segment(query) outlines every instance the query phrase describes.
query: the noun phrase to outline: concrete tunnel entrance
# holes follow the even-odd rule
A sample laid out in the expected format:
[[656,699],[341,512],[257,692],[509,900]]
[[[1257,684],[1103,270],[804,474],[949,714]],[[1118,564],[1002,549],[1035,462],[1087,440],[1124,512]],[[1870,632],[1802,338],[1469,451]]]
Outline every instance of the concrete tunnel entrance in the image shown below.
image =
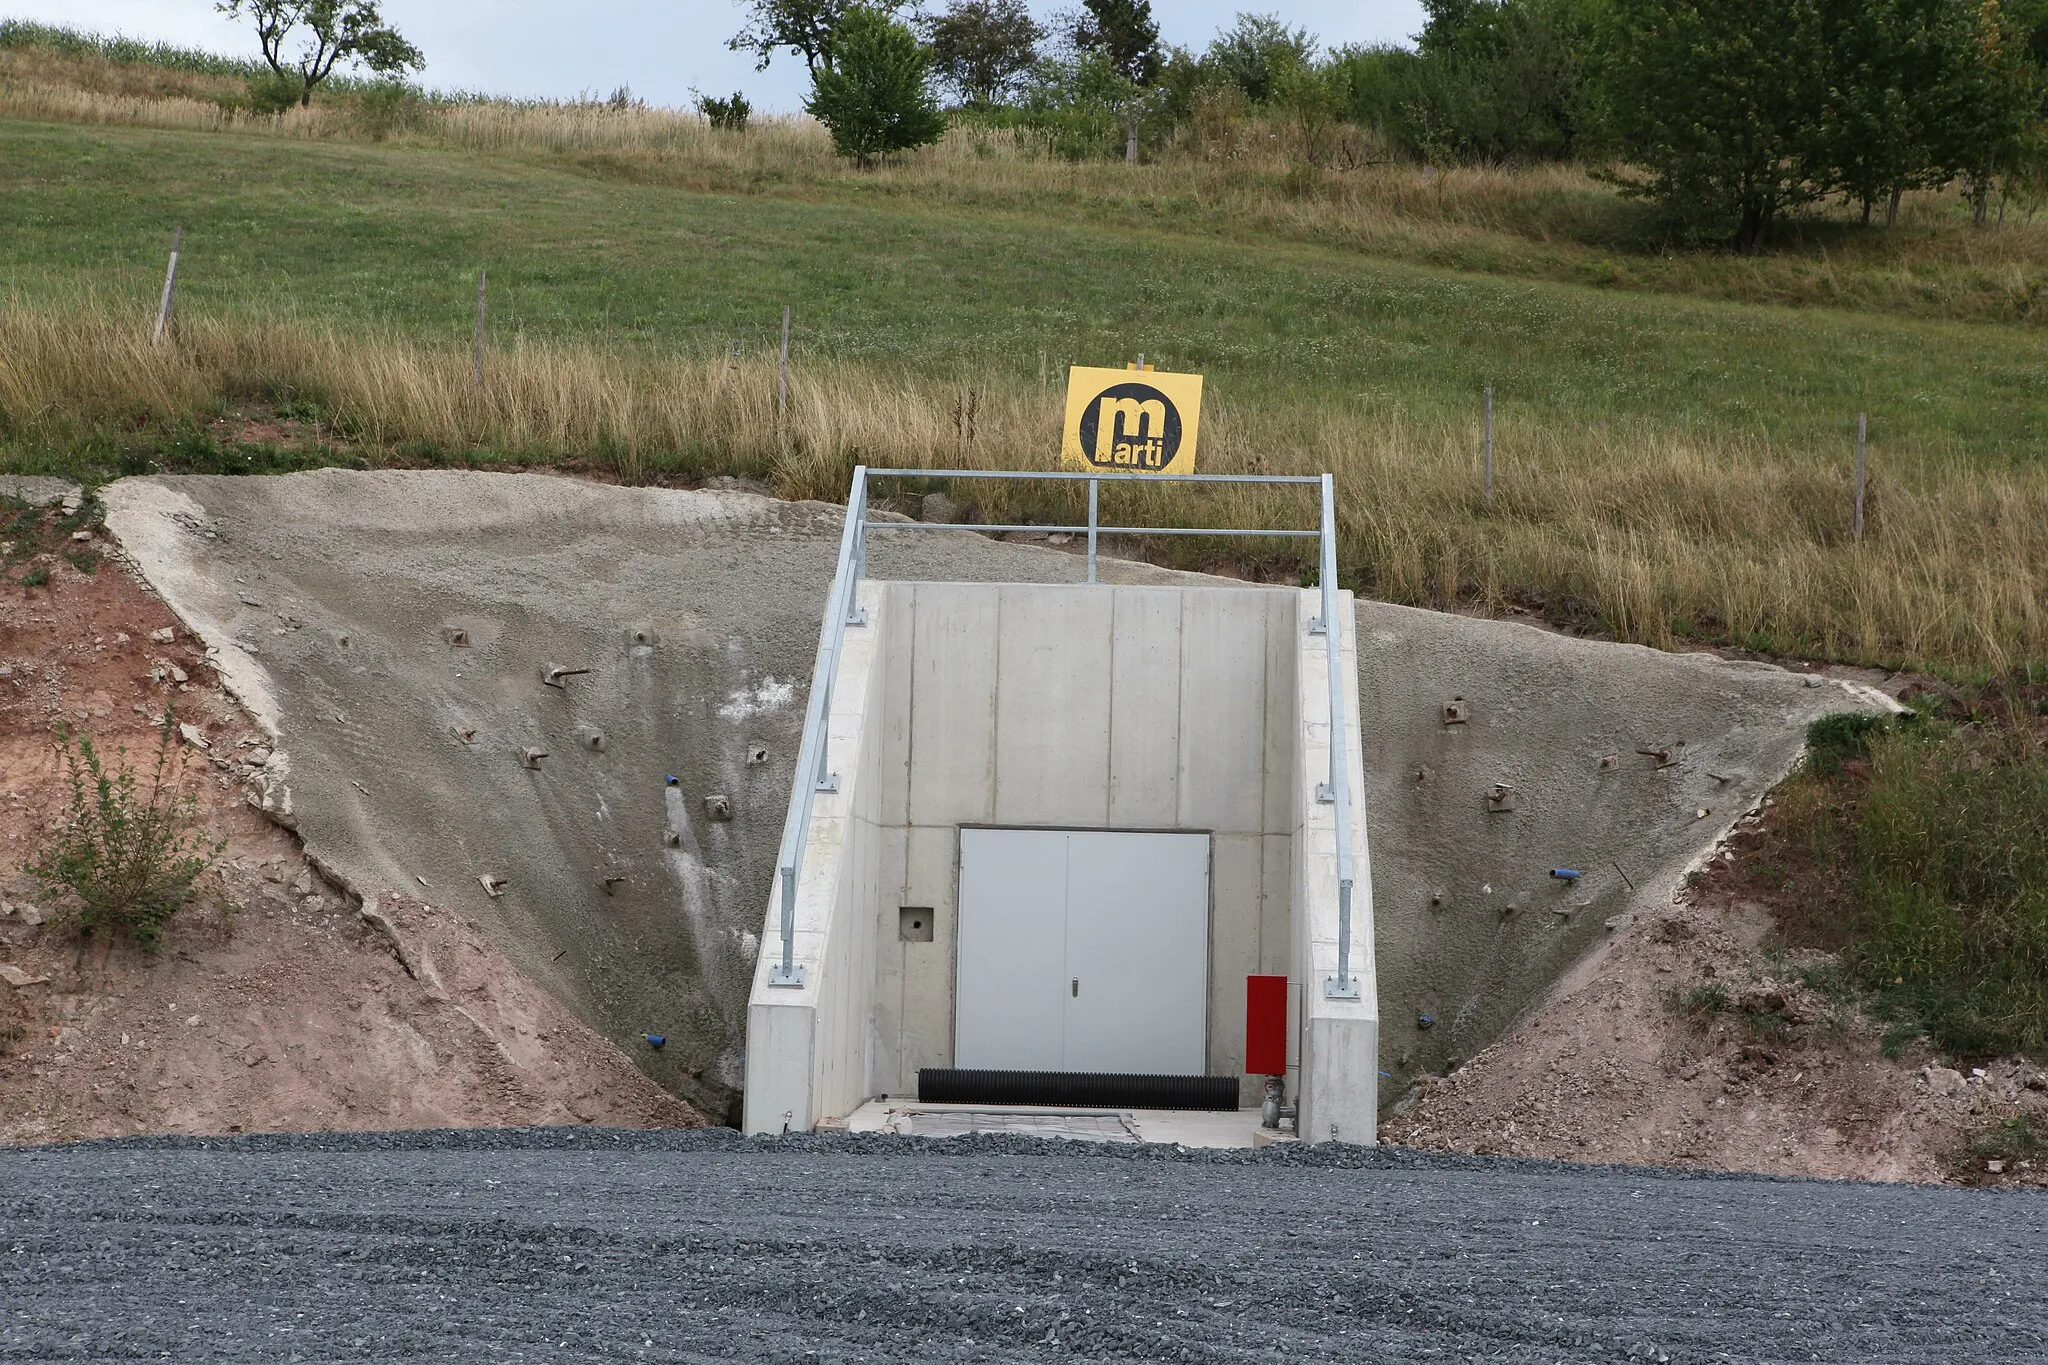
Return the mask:
[[[354,898],[423,901],[473,922],[516,965],[664,1086],[711,1116],[742,1122],[755,1001],[780,1010],[817,997],[761,984],[781,959],[778,872],[825,602],[845,540],[843,508],[732,491],[610,487],[544,474],[327,470],[273,477],[159,476],[123,479],[100,490],[124,554],[200,640],[273,752],[261,769],[234,768],[246,799],[298,831],[308,853]],[[1335,847],[1332,810],[1306,801],[1329,748],[1317,729],[1327,651],[1302,624],[1299,594],[1105,558],[1094,586],[1078,553],[960,531],[887,534],[877,520],[861,592],[874,626],[847,630],[834,709],[850,705],[856,648],[882,661],[872,682],[874,839],[894,862],[877,863],[857,1066],[846,1096],[910,1089],[919,1069],[953,1061],[958,829],[982,826],[1198,833],[1211,843],[1207,1069],[1234,1076],[1247,972],[1295,980],[1294,1064],[1309,1036],[1298,1007],[1336,967],[1328,880],[1296,886],[1298,802],[1318,857]],[[1353,971],[1375,1009],[1381,1105],[1487,1048],[1632,914],[1656,911],[1797,759],[1807,724],[1826,714],[1891,705],[1853,677],[1572,637],[1531,625],[1348,599],[1339,617],[1347,757],[1361,730],[1372,858],[1356,835]],[[1085,651],[1097,675],[1057,673],[1063,701],[1032,706],[1031,650]],[[1250,782],[1223,767],[1253,712],[1267,750]],[[801,864],[803,932],[814,928],[817,853]],[[970,780],[987,783],[987,814],[945,805]],[[551,664],[594,670],[549,686]],[[816,941],[799,934],[797,965],[815,964]],[[1295,934],[1313,932],[1313,971]]]
[[1354,642],[1323,622],[1351,619],[1350,596],[1333,591],[1226,587],[874,582],[862,579],[865,488],[857,472],[839,578],[828,605],[782,865],[771,893],[747,1022],[745,1129],[769,1133],[836,1125],[871,1098],[932,1090],[987,1101],[1074,1085],[1145,1106],[1144,1095],[1206,1095],[1232,1107],[1258,1105],[1265,1080],[1244,1074],[1246,977],[1289,977],[1287,1083],[1303,1137],[1370,1143],[1376,1131],[1378,1025]]

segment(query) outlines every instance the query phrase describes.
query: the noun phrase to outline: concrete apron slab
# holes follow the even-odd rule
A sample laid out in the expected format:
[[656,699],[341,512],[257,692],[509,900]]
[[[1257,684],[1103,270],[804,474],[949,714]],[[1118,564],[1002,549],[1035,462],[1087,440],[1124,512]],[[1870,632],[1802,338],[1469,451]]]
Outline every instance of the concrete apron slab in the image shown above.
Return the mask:
[[1086,1141],[1175,1145],[1191,1148],[1251,1148],[1283,1137],[1262,1129],[1256,1108],[1231,1112],[1062,1108],[1042,1106],[983,1106],[952,1104],[929,1104],[885,1096],[861,1104],[843,1123],[847,1131],[926,1137],[957,1136],[973,1133],[1012,1133]]
[[[840,509],[733,493],[614,488],[546,475],[328,470],[270,478],[204,476],[125,479],[103,489],[111,528],[144,576],[217,655],[224,680],[277,743],[256,800],[302,833],[310,852],[359,894],[421,897],[474,919],[513,960],[668,1087],[709,1112],[735,1115],[748,989],[791,778],[818,626],[839,537]],[[1495,1038],[1599,938],[1604,918],[1660,902],[1795,759],[1805,725],[1823,713],[1879,706],[1872,693],[1771,668],[1565,638],[1527,627],[1361,602],[1357,635],[1381,1002],[1383,1097]],[[943,581],[1079,582],[1079,558],[1044,547],[938,533],[873,538],[876,576]],[[1194,577],[1109,561],[1110,582],[1185,582]]]

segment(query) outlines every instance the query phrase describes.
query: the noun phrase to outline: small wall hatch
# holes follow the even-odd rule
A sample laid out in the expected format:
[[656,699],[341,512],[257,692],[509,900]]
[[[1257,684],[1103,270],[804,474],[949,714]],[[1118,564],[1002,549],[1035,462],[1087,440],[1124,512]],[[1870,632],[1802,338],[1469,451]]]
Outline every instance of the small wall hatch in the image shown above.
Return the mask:
[[934,942],[934,910],[930,907],[899,907],[899,939],[908,942]]

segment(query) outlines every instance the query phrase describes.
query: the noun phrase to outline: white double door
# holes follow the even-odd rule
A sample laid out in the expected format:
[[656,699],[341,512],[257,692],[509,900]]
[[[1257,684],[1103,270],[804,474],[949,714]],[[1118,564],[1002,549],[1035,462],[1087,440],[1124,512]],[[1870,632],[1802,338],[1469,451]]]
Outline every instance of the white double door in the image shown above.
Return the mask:
[[1208,835],[1014,829],[962,829],[956,973],[956,1068],[1200,1076],[1206,1072],[1210,843]]

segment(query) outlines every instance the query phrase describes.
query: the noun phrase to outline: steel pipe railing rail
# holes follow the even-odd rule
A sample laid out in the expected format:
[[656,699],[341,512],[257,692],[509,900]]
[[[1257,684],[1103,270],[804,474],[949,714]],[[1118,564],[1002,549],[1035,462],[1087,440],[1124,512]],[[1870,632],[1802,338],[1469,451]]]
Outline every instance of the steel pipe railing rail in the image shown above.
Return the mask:
[[1337,974],[1324,981],[1325,998],[1359,1000],[1359,983],[1349,970],[1354,870],[1350,832],[1350,795],[1344,731],[1344,695],[1340,620],[1337,610],[1336,529],[1333,476],[1327,473],[1321,476],[1321,510],[1319,583],[1323,610],[1319,622],[1326,649],[1330,723],[1328,780],[1317,796],[1332,803],[1337,843],[1339,942]]
[[770,986],[795,988],[805,985],[805,969],[794,962],[795,901],[815,793],[838,790],[838,777],[828,766],[828,735],[832,686],[846,626],[866,624],[854,598],[864,566],[862,527],[866,524],[867,470],[856,466],[850,488],[838,562],[824,614],[789,808],[776,864],[781,878],[780,917],[781,954],[769,975]]
[[[1101,474],[1091,472],[930,469],[874,469],[859,465],[853,472],[838,562],[826,607],[788,815],[777,863],[781,879],[780,961],[770,968],[769,985],[795,988],[805,984],[804,969],[794,961],[795,899],[815,793],[837,791],[838,775],[830,770],[827,740],[832,686],[846,627],[867,623],[855,600],[858,584],[866,573],[866,538],[870,530],[1064,533],[1087,536],[1087,583],[1098,583],[1098,548],[1101,535],[1193,535],[1318,538],[1321,614],[1310,627],[1325,638],[1330,716],[1328,781],[1318,785],[1317,800],[1333,805],[1337,840],[1339,943],[1337,973],[1323,982],[1326,998],[1359,999],[1359,982],[1349,969],[1354,871],[1350,832],[1351,803],[1345,750],[1341,622],[1337,609],[1336,519],[1333,475]],[[1160,482],[1316,486],[1321,499],[1318,530],[1102,526],[1099,520],[1099,488],[1104,483],[1147,484]],[[869,481],[881,479],[991,479],[1087,482],[1088,522],[1082,526],[869,520]]]

